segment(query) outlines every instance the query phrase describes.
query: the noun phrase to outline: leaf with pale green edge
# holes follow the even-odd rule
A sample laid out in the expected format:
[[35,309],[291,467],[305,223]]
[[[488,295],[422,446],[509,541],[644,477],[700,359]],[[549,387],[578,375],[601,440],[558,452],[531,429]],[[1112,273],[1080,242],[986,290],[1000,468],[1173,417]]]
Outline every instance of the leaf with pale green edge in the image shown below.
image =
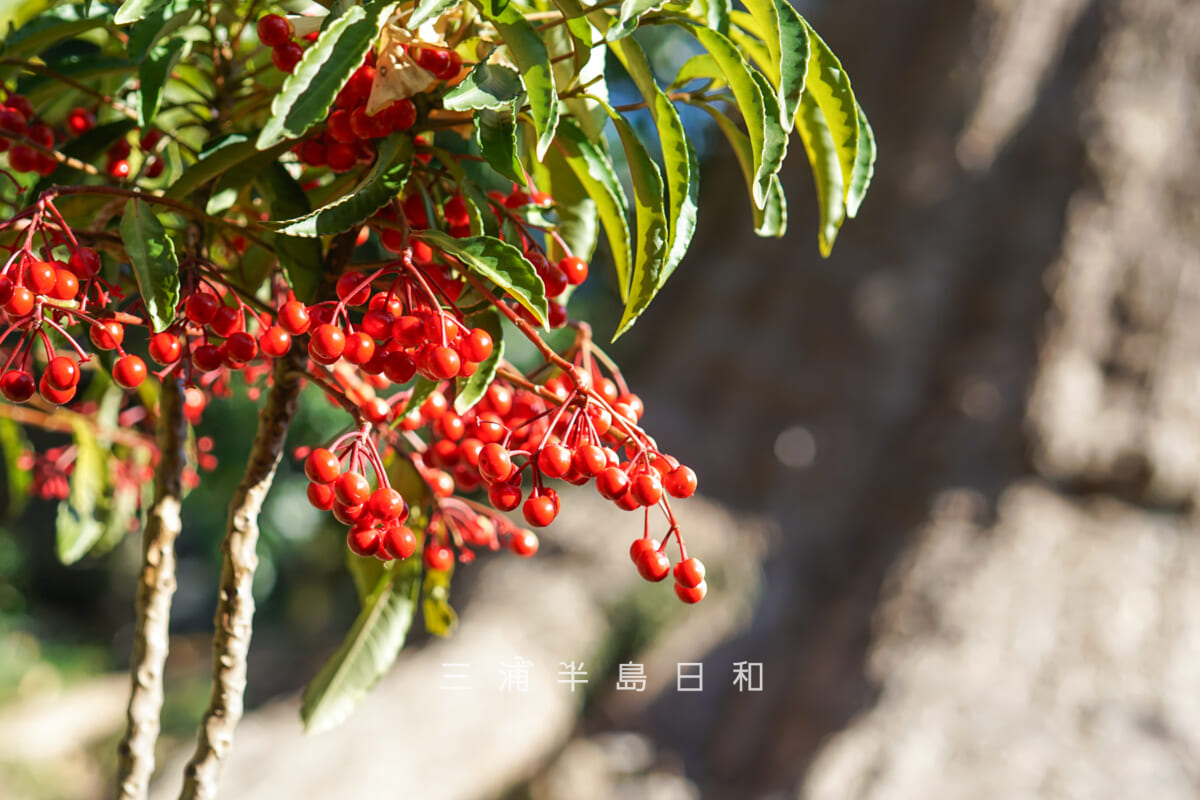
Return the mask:
[[398,420],[408,413],[420,407],[439,387],[440,382],[418,375],[412,389],[411,395],[403,406],[394,417]]
[[117,25],[124,25],[141,20],[153,12],[166,5],[167,0],[124,0],[114,16],[112,21]]
[[671,89],[679,89],[696,80],[703,80],[707,82],[705,86],[706,91],[712,92],[725,87],[727,83],[723,74],[712,55],[708,53],[700,53],[687,60],[680,68],[670,86]]
[[625,151],[634,189],[637,234],[634,265],[624,312],[613,337],[613,342],[630,328],[649,305],[662,285],[662,276],[667,257],[668,225],[664,206],[663,183],[658,167],[650,157],[631,125],[620,115],[614,114],[613,119]]
[[[314,301],[323,275],[324,264],[320,240],[309,237],[298,237],[276,232],[263,236],[274,248],[284,275],[300,302],[310,303]],[[297,180],[278,161],[274,161],[255,177],[256,187],[267,203],[270,213],[274,216],[302,217],[311,211],[309,200]]]
[[726,37],[717,32],[699,25],[685,25],[713,57],[729,85],[746,125],[754,156],[755,178],[752,195],[756,207],[763,208],[771,177],[778,170],[786,145],[786,136],[778,119],[768,119],[762,90],[737,47]]
[[666,0],[622,0],[619,13],[615,22],[607,31],[606,38],[610,43],[627,36],[637,28],[641,17],[645,14],[661,8]]
[[448,570],[427,570],[424,579],[422,607],[425,627],[430,634],[441,637],[448,637],[457,625],[457,615],[449,602],[449,595],[453,566]]
[[493,169],[502,176],[522,186],[526,184],[519,157],[516,121],[510,112],[488,110],[484,109],[475,114],[475,141],[482,155]]
[[[730,26],[728,35],[730,39],[750,62],[755,65],[766,74],[774,75],[777,71],[777,65],[772,62],[770,54],[763,42],[736,24]],[[746,19],[750,20],[749,15],[745,14]]]
[[482,398],[493,381],[500,362],[503,356],[504,346],[500,314],[494,309],[490,309],[472,317],[472,325],[485,331],[491,336],[493,344],[492,352],[487,359],[480,363],[471,377],[457,379],[458,387],[454,405],[456,413],[463,414],[477,403]]
[[103,535],[104,527],[96,517],[96,506],[104,491],[107,483],[107,472],[104,452],[90,428],[82,419],[72,418],[72,425],[77,450],[75,464],[71,477],[68,498],[59,503],[57,515],[57,536],[56,547],[59,560],[64,564],[71,564],[82,558]]
[[[580,54],[576,50],[576,59],[570,64],[564,62],[560,65],[566,74],[556,73],[556,86],[560,78],[567,82],[565,89],[587,86],[586,95],[566,98],[562,101],[567,113],[592,140],[599,140],[607,121],[607,115],[599,102],[607,103],[609,98],[605,72],[608,49],[600,36],[589,34],[593,43],[583,55],[587,56],[580,65]],[[579,0],[555,0],[556,5],[566,17],[571,31],[582,34],[582,26],[586,26],[591,31],[604,31],[611,22],[602,12],[588,13]]]
[[631,235],[628,220],[628,200],[608,154],[602,146],[588,139],[572,120],[564,120],[560,130],[559,141],[564,159],[595,204],[609,244],[622,301],[627,300],[632,266]]
[[[786,213],[786,200],[784,196],[781,183],[776,174],[768,192],[765,208],[760,209],[754,203],[751,196],[750,208],[752,212],[756,234],[763,237],[782,237],[786,231],[787,220]],[[731,145],[745,180],[748,192],[752,194],[754,181],[753,155],[749,139],[728,116],[707,103],[695,103],[698,107],[702,108],[711,115]]]
[[460,0],[419,0],[405,26],[414,31],[427,21],[437,19],[447,10],[457,4]]
[[541,325],[547,325],[548,307],[544,285],[534,268],[519,249],[508,243],[492,237],[455,238],[436,230],[412,231],[412,236],[426,242],[436,250],[456,259],[468,270],[496,284],[530,311]]
[[853,184],[853,177],[856,163],[859,132],[857,105],[849,78],[837,57],[811,26],[805,22],[810,41],[810,52],[805,81],[806,94],[811,95],[822,112],[826,128],[833,143],[840,169],[844,203]]
[[632,39],[624,39],[611,46],[646,101],[657,131],[661,147],[668,204],[668,232],[666,260],[658,274],[655,291],[661,287],[680,263],[688,248],[695,232],[698,210],[699,172],[698,159],[673,103],[657,85],[650,65],[642,48]]
[[309,46],[293,72],[286,77],[271,106],[271,114],[257,139],[257,148],[265,149],[285,140],[299,138],[315,125],[325,120],[338,93],[363,62],[397,3],[393,0],[374,0],[362,6],[351,6],[322,30],[316,42]]
[[861,106],[856,103],[859,131],[856,160],[850,183],[846,193],[846,212],[848,217],[852,218],[856,216],[874,175],[877,147],[873,131]]
[[812,93],[806,92],[802,99],[797,119],[796,129],[803,143],[811,165],[815,183],[820,213],[819,242],[821,256],[829,256],[845,213],[844,192],[837,148],[821,109]]
[[486,109],[494,111],[511,107],[513,103],[524,91],[520,76],[515,70],[502,64],[482,61],[471,70],[458,85],[443,95],[443,108],[452,111],[466,111],[476,109]]
[[173,242],[148,204],[140,199],[132,199],[127,202],[119,227],[121,237],[130,260],[142,300],[155,332],[161,332],[173,323],[179,298],[179,266]]
[[32,447],[22,427],[12,420],[0,417],[0,448],[3,452],[7,486],[8,504],[5,510],[7,517],[11,519],[20,515],[29,500],[29,490],[32,480],[32,473],[29,469],[20,467],[20,460],[25,453],[32,452]]
[[[598,239],[600,223],[597,205],[567,163],[559,149],[553,147],[547,154],[538,178],[538,185],[545,185],[554,199],[554,208],[558,221],[556,232],[570,250],[571,254],[586,261],[591,261]],[[548,237],[546,243],[548,257],[556,262],[567,255],[554,237]]]
[[166,197],[177,200],[185,200],[195,191],[214,179],[231,180],[230,176],[240,176],[248,181],[255,173],[245,165],[255,158],[254,165],[269,163],[290,148],[290,144],[285,142],[261,152],[252,140],[242,134],[233,133],[225,135],[209,143],[201,152],[198,160],[186,168],[165,191]]
[[578,0],[554,0],[556,6],[564,16],[566,29],[569,33],[572,45],[574,73],[579,74],[587,63],[590,57],[594,39],[593,33],[594,29],[588,21]]
[[413,153],[412,139],[406,134],[396,132],[378,146],[377,156],[374,166],[361,183],[346,195],[304,216],[267,223],[275,230],[286,235],[305,237],[316,237],[335,234],[362,223],[398,195],[408,178],[412,167]]
[[786,156],[789,137],[782,124],[777,99],[767,78],[758,70],[750,69],[751,76],[758,85],[763,102],[764,112],[764,125],[765,151],[759,173],[756,173],[756,178],[764,172],[774,175],[778,173]]
[[63,4],[43,11],[19,27],[9,29],[4,35],[0,51],[5,57],[22,58],[36,55],[65,40],[73,38],[108,23],[116,7],[110,4],[99,6],[94,14],[76,5]]
[[781,110],[781,123],[786,131],[791,132],[805,84],[809,51],[808,30],[803,20],[787,0],[742,0],[758,25],[758,33],[767,48],[774,71],[766,71],[777,91],[777,101]]
[[139,89],[135,92],[139,126],[146,128],[151,126],[160,106],[167,79],[175,66],[190,48],[190,42],[179,37],[153,49],[139,67]]
[[306,733],[318,733],[335,727],[345,720],[381,677],[390,669],[403,646],[412,623],[421,583],[421,562],[418,557],[395,563],[380,577],[374,589],[363,602],[362,609],[342,644],[305,689],[301,703],[301,718]]
[[136,63],[140,63],[159,42],[192,22],[201,12],[205,5],[204,0],[169,0],[166,4],[150,13],[143,19],[136,22],[129,30],[126,51],[131,59]]
[[558,97],[549,55],[540,34],[515,6],[500,3],[496,0],[474,0],[482,12],[495,25],[518,68],[527,93],[531,116],[537,137],[535,149],[536,157],[540,160],[553,139],[559,120]]
[[709,27],[725,35],[729,35],[730,22],[732,7],[730,0],[703,0],[705,24]]

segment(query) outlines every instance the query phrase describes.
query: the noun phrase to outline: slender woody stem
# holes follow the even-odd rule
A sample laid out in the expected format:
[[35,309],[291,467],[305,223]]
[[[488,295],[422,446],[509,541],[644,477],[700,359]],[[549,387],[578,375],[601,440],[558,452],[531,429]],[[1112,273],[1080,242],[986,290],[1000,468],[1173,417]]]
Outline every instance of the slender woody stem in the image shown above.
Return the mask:
[[174,544],[181,531],[182,475],[186,462],[185,448],[187,427],[184,411],[184,388],[179,380],[164,381],[161,394],[158,437],[160,460],[156,473],[154,502],[147,514],[143,537],[143,557],[136,600],[137,622],[130,667],[131,685],[126,731],[118,747],[117,796],[119,800],[141,800],[147,796],[155,765],[155,749],[160,730],[160,713],[163,702],[163,672],[169,646],[169,623],[171,602],[176,588],[176,557]]

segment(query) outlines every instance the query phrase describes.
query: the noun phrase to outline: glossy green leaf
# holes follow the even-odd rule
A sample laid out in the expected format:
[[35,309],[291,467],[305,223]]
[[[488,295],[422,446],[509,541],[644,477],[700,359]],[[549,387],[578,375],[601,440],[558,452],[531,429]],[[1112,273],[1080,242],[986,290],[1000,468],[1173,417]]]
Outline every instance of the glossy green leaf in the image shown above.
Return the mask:
[[845,214],[844,191],[837,148],[821,109],[812,92],[806,92],[802,99],[797,118],[796,128],[807,152],[815,181],[820,213],[819,242],[821,255],[828,258]]
[[151,13],[166,5],[167,0],[124,0],[112,19],[116,25],[125,25],[143,19]]
[[633,80],[646,102],[654,120],[662,151],[668,207],[668,232],[666,260],[658,274],[655,291],[661,287],[680,263],[689,246],[695,231],[698,209],[699,173],[698,159],[673,103],[657,85],[650,65],[643,50],[633,39],[624,39],[613,45],[613,50]]
[[505,111],[494,111],[484,109],[475,114],[475,141],[483,157],[496,172],[515,183],[522,185],[526,183],[519,157],[518,146],[517,126],[512,114]]
[[661,9],[666,0],[623,0],[615,23],[607,31],[606,38],[610,43],[629,35],[638,27],[641,16],[653,10]]
[[490,237],[455,238],[436,230],[412,231],[413,237],[424,241],[435,249],[460,261],[465,268],[477,275],[493,282],[529,310],[542,326],[546,324],[548,308],[544,285],[533,267],[518,248],[506,242]]
[[877,147],[872,129],[862,108],[856,102],[856,110],[858,119],[859,135],[855,165],[846,195],[846,212],[848,217],[852,218],[856,216],[874,175]]
[[[765,207],[761,209],[754,204],[752,197],[750,203],[756,234],[765,237],[782,237],[786,231],[787,222],[786,211],[786,202],[778,175],[775,175],[768,192]],[[746,182],[748,192],[752,194],[754,182],[754,168],[752,148],[749,139],[729,117],[710,105],[700,103],[696,104],[709,113],[730,143]]]
[[165,4],[149,13],[146,17],[138,21],[129,28],[126,50],[130,58],[136,63],[140,63],[158,43],[189,24],[199,16],[205,5],[204,0],[169,0]]
[[363,181],[348,194],[304,216],[270,223],[279,232],[290,236],[315,237],[339,233],[363,222],[398,195],[407,180],[412,167],[413,151],[412,139],[406,134],[396,132],[380,144],[375,164]]
[[634,265],[624,312],[613,337],[614,341],[631,327],[648,306],[661,287],[667,256],[668,225],[664,205],[662,175],[630,124],[621,115],[612,115],[626,154],[633,184],[636,208],[636,240]]
[[412,558],[396,564],[381,576],[374,590],[364,601],[362,609],[342,644],[306,688],[302,697],[301,718],[305,732],[316,733],[330,729],[342,723],[377,682],[391,667],[404,644],[413,619],[420,585],[420,558]]
[[105,454],[92,431],[82,420],[72,421],[77,450],[75,466],[71,476],[69,497],[58,505],[56,550],[60,561],[65,564],[71,564],[82,558],[103,535],[104,527],[96,517],[95,509],[107,482],[107,474]]
[[448,637],[457,625],[457,615],[449,602],[449,592],[453,568],[445,571],[435,570],[427,570],[424,581],[422,606],[425,628],[430,634],[442,637]]
[[151,126],[159,108],[167,79],[177,63],[191,44],[183,39],[177,38],[153,49],[139,67],[139,87],[137,92],[138,124],[144,128]]
[[[840,62],[829,47],[811,27],[805,23],[809,35],[810,51],[805,82],[806,94],[811,95],[820,109],[833,144],[840,169],[843,192],[848,193],[853,183],[859,133],[857,106],[849,79]],[[843,195],[843,203],[848,199]]]
[[781,123],[786,131],[792,131],[794,118],[804,89],[809,55],[808,29],[803,20],[787,0],[742,0],[758,25],[758,32],[768,50],[771,64],[777,68],[768,73],[777,91],[777,101],[781,110]]
[[10,418],[0,418],[0,449],[2,449],[6,479],[8,504],[5,510],[7,518],[17,518],[27,504],[30,496],[29,489],[32,482],[32,474],[30,470],[21,466],[20,462],[25,453],[32,452],[32,447],[22,427]]
[[11,29],[5,33],[0,51],[5,57],[20,58],[36,55],[65,40],[70,39],[107,24],[115,10],[115,6],[108,4],[97,6],[92,14],[77,5],[62,4],[56,7],[47,9],[15,29]]
[[132,199],[127,202],[120,224],[119,230],[139,288],[139,292],[155,332],[164,331],[174,320],[179,297],[178,261],[172,241],[148,204],[141,199]]
[[563,13],[565,20],[565,26],[569,34],[572,45],[573,57],[572,63],[574,70],[577,75],[583,70],[590,57],[594,40],[594,29],[588,21],[578,0],[555,0],[555,5]]
[[[323,257],[320,240],[309,237],[298,237],[276,232],[264,237],[274,249],[285,277],[300,301],[307,303],[314,302],[323,274]],[[255,178],[255,185],[266,201],[272,216],[302,217],[312,211],[307,196],[299,184],[279,161],[274,161]]]
[[503,356],[504,346],[500,314],[492,308],[472,317],[471,324],[486,331],[492,337],[493,347],[491,355],[479,364],[475,372],[467,378],[459,378],[457,394],[454,403],[455,413],[463,414],[477,403],[483,396],[493,381],[500,362]]
[[631,235],[628,221],[629,207],[625,193],[608,154],[604,148],[588,139],[572,120],[564,120],[559,137],[564,159],[595,204],[609,244],[622,301],[627,299],[632,266]]
[[[555,202],[554,211],[558,221],[556,232],[566,244],[572,254],[587,261],[591,261],[597,243],[600,225],[597,205],[581,182],[577,178],[558,148],[553,148],[546,154],[543,171],[537,177],[538,185],[547,187]],[[546,243],[548,258],[556,262],[567,254],[553,237],[548,237]]]
[[670,88],[681,88],[696,80],[703,80],[707,82],[706,90],[711,92],[727,86],[724,75],[710,53],[700,53],[691,57],[680,67]]
[[751,76],[758,85],[763,102],[764,114],[764,130],[765,150],[759,172],[755,174],[757,179],[764,172],[773,176],[778,173],[786,156],[789,137],[781,122],[781,114],[776,95],[772,92],[772,88],[767,79],[760,71],[750,69]]
[[337,94],[362,63],[397,4],[394,0],[373,0],[362,6],[352,6],[322,30],[316,42],[306,49],[303,57],[293,72],[287,77],[271,105],[271,113],[258,138],[257,147],[264,150],[285,140],[299,138],[315,125],[325,120]]
[[258,150],[253,141],[243,134],[228,134],[208,144],[201,153],[199,159],[184,170],[164,193],[169,199],[186,200],[195,191],[215,178],[226,180],[230,175],[249,180],[255,173],[245,167],[246,162],[264,157],[263,163],[268,163],[290,148],[290,144],[285,142],[265,151]]
[[553,139],[559,120],[558,97],[549,55],[541,36],[516,7],[496,0],[476,0],[477,6],[495,25],[519,70],[527,93],[531,116],[537,136],[536,157],[540,160]]
[[447,10],[457,4],[460,0],[419,0],[413,12],[407,21],[406,26],[411,30],[415,30],[427,21],[438,18]]
[[458,85],[444,95],[442,105],[449,111],[464,111],[476,109],[488,109],[494,111],[510,107],[523,92],[523,87],[520,77],[515,70],[501,64],[484,61],[476,65]]

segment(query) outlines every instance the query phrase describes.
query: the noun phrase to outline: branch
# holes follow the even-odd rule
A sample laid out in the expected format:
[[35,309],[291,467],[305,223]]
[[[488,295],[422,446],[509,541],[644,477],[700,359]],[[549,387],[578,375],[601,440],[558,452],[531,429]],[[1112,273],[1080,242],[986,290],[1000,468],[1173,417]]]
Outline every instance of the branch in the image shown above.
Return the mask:
[[130,667],[131,685],[126,731],[119,745],[117,774],[118,800],[141,800],[146,797],[155,765],[155,749],[160,730],[160,713],[163,702],[163,672],[169,646],[169,622],[171,602],[176,588],[176,558],[174,543],[181,531],[182,473],[186,462],[187,424],[183,413],[184,391],[180,380],[164,382],[161,395],[158,439],[160,458],[155,481],[155,499],[147,514],[143,537],[143,559],[136,600],[137,622]]

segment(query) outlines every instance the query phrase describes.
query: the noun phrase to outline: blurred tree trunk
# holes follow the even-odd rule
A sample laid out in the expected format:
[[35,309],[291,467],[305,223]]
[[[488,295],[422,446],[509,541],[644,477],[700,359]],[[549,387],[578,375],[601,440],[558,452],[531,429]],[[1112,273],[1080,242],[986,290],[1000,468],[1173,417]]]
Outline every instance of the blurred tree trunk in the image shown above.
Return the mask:
[[[695,255],[648,315],[639,341],[655,340],[635,385],[648,399],[648,424],[664,447],[699,470],[702,492],[744,508],[768,508],[786,532],[767,563],[767,593],[751,630],[709,654],[704,695],[666,695],[639,713],[600,709],[600,727],[640,727],[677,752],[707,798],[757,796],[779,790],[823,797],[1075,796],[1052,788],[1053,764],[1031,769],[1028,783],[986,786],[1009,766],[993,747],[1065,749],[1103,776],[1114,742],[1087,738],[1083,721],[1045,732],[1040,715],[1114,704],[1147,746],[1191,764],[1200,752],[1200,712],[1191,701],[1174,721],[1153,711],[1170,700],[1163,682],[1126,692],[1142,662],[1118,658],[1107,648],[1114,623],[1162,669],[1200,669],[1197,656],[1147,632],[1198,627],[1167,559],[1150,542],[1188,563],[1200,466],[1200,149],[1200,3],[1183,0],[841,0],[800,6],[847,66],[881,143],[876,181],[858,219],[847,224],[829,262],[817,259],[811,181],[801,155],[785,171],[793,227],[784,243],[754,239],[732,171],[704,185]],[[989,681],[1003,676],[1011,691],[1000,706],[1016,716],[998,740],[986,714],[951,713],[925,720],[922,709],[987,707]],[[765,662],[766,692],[739,696],[731,683],[733,661]],[[1104,796],[1146,796],[1146,775],[1104,787]],[[1049,643],[1029,664],[1017,658],[1032,630]],[[954,764],[971,764],[978,781],[950,788]],[[1145,582],[1110,584],[1144,566]],[[1062,649],[1083,640],[1088,658]],[[1088,558],[1094,545],[1112,558]]]

